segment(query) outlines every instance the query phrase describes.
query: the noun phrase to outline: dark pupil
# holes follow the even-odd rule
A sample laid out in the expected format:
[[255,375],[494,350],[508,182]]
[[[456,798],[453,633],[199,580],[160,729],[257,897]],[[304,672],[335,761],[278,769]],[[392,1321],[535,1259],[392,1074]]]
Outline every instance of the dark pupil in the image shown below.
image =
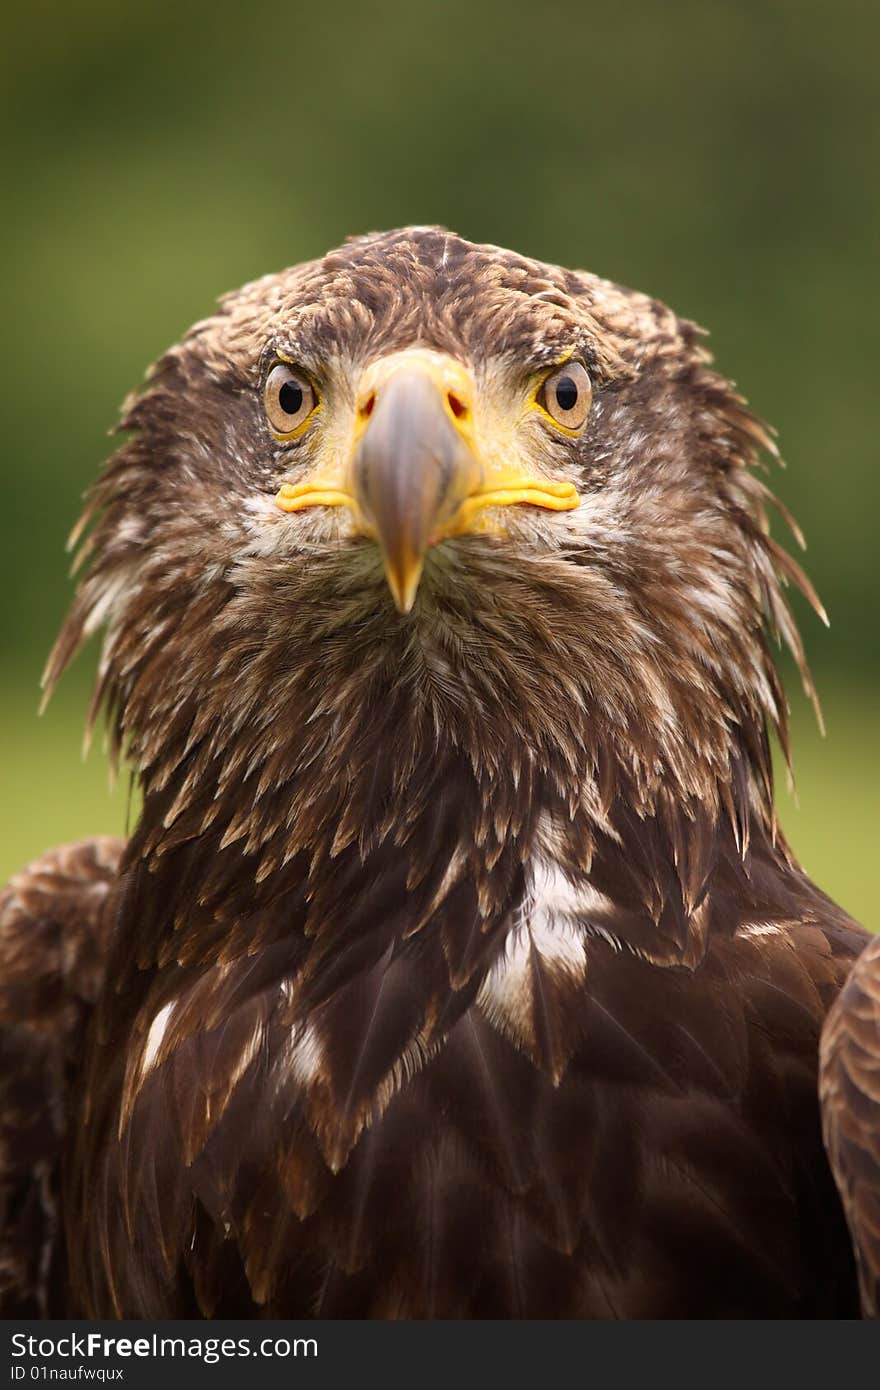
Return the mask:
[[301,386],[292,380],[283,384],[279,392],[279,402],[283,411],[290,415],[296,415],[301,409],[303,402],[303,391]]
[[555,390],[556,401],[560,409],[565,412],[571,411],[577,403],[578,397],[578,386],[570,376],[564,376],[558,381]]

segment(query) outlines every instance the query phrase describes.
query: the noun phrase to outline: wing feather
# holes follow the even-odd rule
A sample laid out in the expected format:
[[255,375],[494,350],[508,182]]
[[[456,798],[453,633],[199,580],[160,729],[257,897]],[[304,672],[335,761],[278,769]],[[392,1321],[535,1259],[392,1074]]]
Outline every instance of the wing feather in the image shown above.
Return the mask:
[[862,1305],[865,1316],[880,1319],[880,936],[869,943],[856,962],[827,1019],[822,1035],[820,1084],[825,1142],[857,1252]]
[[102,983],[113,916],[108,907],[124,847],[122,841],[103,837],[52,849],[15,876],[0,896],[0,1315],[5,1317],[62,1316],[66,1314],[60,1179],[61,1153],[70,1119],[75,1076],[93,1006]]

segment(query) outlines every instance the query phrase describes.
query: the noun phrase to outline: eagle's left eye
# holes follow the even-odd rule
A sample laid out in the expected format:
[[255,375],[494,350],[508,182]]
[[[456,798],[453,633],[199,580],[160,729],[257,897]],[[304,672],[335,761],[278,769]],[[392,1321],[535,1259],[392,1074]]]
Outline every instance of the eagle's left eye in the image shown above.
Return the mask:
[[555,369],[545,380],[538,394],[537,401],[557,424],[568,430],[578,430],[583,426],[589,413],[592,394],[590,378],[582,363],[572,360]]
[[315,390],[306,376],[285,363],[278,363],[269,374],[265,384],[263,396],[266,415],[270,425],[277,435],[289,436],[305,423],[317,404]]

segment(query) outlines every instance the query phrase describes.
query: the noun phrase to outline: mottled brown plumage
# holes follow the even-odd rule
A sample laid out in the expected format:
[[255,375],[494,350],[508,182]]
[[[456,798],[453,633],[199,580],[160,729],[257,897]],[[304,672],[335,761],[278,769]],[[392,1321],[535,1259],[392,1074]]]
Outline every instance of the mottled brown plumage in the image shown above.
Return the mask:
[[857,1253],[863,1316],[880,1319],[880,938],[875,938],[863,950],[829,1013],[821,1039],[820,1095],[826,1144]]
[[[96,485],[84,521],[88,566],[47,671],[50,688],[90,633],[106,630],[91,718],[107,709],[115,751],[131,760],[143,791],[143,811],[94,931],[113,930],[85,1059],[56,1160],[64,1167],[70,1306],[92,1315],[461,1317],[838,1316],[858,1308],[852,1249],[821,1143],[816,1086],[818,1031],[864,935],[798,868],[775,823],[768,730],[787,744],[786,705],[767,640],[781,635],[810,683],[783,587],[791,579],[816,603],[802,572],[768,533],[768,490],[753,470],[770,437],[710,364],[697,330],[654,301],[596,278],[422,228],[361,238],[315,262],[248,285],[162,359],[122,421],[130,436]],[[435,531],[405,598],[387,555],[390,533],[415,528],[427,484],[414,463],[386,476],[403,490],[370,532],[354,503],[282,512],[274,498],[351,477],[374,508],[380,466],[357,439],[392,439],[432,372],[456,384],[430,428],[454,444],[436,476],[436,518],[460,469],[497,456],[544,488],[578,490],[575,510],[500,504],[478,524]],[[262,392],[279,361],[313,382],[319,409],[304,432],[280,438],[266,423]],[[581,361],[592,381],[592,409],[583,429],[558,430],[534,392],[556,363]],[[408,374],[390,427],[383,373],[402,361]],[[8,1022],[34,1027],[24,1005]]]
[[124,846],[121,841],[99,838],[48,852],[15,877],[0,896],[0,1242],[0,1309],[5,1317],[60,1316],[73,1308],[68,1297],[59,1157],[77,1122],[73,1096],[90,1014],[103,985],[111,924],[106,908],[109,890],[116,880]]

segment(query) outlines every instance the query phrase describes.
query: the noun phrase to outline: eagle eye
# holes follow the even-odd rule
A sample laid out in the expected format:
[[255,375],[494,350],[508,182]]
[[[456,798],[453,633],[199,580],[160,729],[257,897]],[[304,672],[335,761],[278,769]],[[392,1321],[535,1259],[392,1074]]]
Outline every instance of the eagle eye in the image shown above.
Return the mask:
[[589,375],[581,362],[572,360],[558,367],[544,380],[537,397],[537,401],[556,424],[567,430],[578,430],[584,425],[590,410],[592,391]]
[[306,376],[286,363],[278,363],[273,367],[266,381],[263,394],[264,406],[268,421],[276,436],[288,437],[294,434],[309,418],[317,404],[315,389]]

